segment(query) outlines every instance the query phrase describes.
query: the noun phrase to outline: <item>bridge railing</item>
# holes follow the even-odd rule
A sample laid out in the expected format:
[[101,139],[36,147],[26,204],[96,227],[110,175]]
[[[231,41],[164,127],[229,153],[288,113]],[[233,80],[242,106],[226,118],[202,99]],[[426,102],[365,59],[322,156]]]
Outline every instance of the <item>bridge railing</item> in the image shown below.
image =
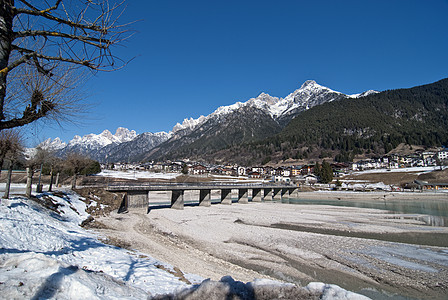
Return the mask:
[[150,188],[168,188],[166,189],[179,188],[177,189],[184,188],[190,189],[199,188],[218,188],[216,189],[225,188],[237,189],[240,188],[267,188],[296,187],[292,184],[278,183],[274,182],[264,183],[234,183],[212,182],[190,183],[165,183],[141,182],[137,183],[122,182],[118,183],[111,183],[107,185],[107,189],[115,189],[126,188],[130,189],[135,188],[141,189]]

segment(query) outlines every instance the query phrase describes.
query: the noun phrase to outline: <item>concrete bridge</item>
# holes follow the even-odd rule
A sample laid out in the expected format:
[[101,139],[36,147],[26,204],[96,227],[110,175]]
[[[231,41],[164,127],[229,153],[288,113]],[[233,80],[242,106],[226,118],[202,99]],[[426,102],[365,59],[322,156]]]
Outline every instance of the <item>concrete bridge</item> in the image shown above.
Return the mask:
[[232,204],[232,190],[237,190],[237,199],[238,203],[249,203],[249,191],[251,191],[252,197],[252,202],[256,202],[288,199],[292,193],[296,191],[298,187],[291,185],[263,184],[227,184],[217,183],[195,184],[137,184],[115,185],[110,185],[105,189],[111,192],[125,192],[122,204],[119,211],[125,211],[129,208],[149,208],[149,192],[154,191],[162,191],[171,192],[171,200],[170,207],[174,209],[184,209],[184,195],[185,191],[196,190],[200,191],[198,200],[199,206],[211,206],[211,196],[212,190],[220,192],[220,203],[229,205]]

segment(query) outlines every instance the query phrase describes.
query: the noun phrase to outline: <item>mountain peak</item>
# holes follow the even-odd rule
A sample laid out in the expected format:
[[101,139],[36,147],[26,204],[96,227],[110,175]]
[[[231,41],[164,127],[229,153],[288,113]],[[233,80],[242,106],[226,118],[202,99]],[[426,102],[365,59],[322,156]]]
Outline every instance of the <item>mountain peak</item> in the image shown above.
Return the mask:
[[127,129],[127,128],[122,127],[118,127],[114,136],[116,138],[121,142],[129,141],[133,139],[137,136],[136,131]]
[[[110,139],[114,138],[113,137],[112,133],[108,130],[107,129],[103,131],[103,132],[99,135]],[[90,136],[92,135],[92,136],[95,134],[89,134],[91,135],[87,135]]]
[[182,123],[183,124],[178,123],[173,127],[172,132],[175,133],[182,130],[187,129],[191,130],[197,126],[197,125],[202,123],[206,118],[205,116],[201,115],[199,118],[195,119],[191,118],[193,117],[187,118],[185,118]]
[[321,86],[314,80],[308,80],[306,81],[302,84],[301,89],[304,89],[311,86]]
[[269,94],[262,92],[259,94],[260,95],[256,97],[259,99],[263,99],[267,97],[271,97]]
[[59,137],[57,137],[53,140],[50,138],[49,138],[38,145],[36,148],[40,148],[44,150],[51,151],[56,151],[61,149],[65,147],[66,145],[66,143],[62,142]]

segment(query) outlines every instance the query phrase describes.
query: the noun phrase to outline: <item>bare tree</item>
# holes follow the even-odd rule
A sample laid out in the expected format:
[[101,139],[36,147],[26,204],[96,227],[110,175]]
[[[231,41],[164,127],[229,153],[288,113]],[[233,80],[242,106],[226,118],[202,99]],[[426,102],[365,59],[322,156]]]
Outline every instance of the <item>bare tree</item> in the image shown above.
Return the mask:
[[[50,180],[48,190],[48,192],[51,192],[53,188],[53,184],[55,183],[54,176],[55,178],[55,171],[59,176],[61,161],[61,159],[55,156],[53,152],[49,152],[50,155],[47,161],[50,171]],[[56,187],[58,184],[58,182],[56,182]]]
[[42,176],[42,170],[44,165],[46,165],[50,164],[54,157],[54,155],[49,151],[45,149],[38,147],[36,153],[32,159],[32,162],[29,164],[40,169],[38,186],[37,187],[36,191],[38,192],[42,192],[42,180],[41,182]]
[[91,160],[87,158],[87,157],[77,153],[71,153],[67,155],[66,162],[67,167],[71,172],[73,175],[72,182],[71,186],[74,190],[76,187],[77,178],[90,162]]
[[73,78],[73,71],[80,68],[95,71],[107,71],[116,70],[126,64],[111,53],[113,46],[119,44],[130,35],[127,24],[119,25],[118,20],[123,11],[123,2],[116,3],[106,0],[91,1],[87,0],[1,0],[0,5],[0,130],[19,127],[50,116],[60,116],[62,112],[69,112],[73,104]]
[[22,136],[18,130],[4,130],[0,132],[0,173],[2,165],[3,166],[5,159],[11,159],[11,157],[15,157],[18,152],[22,151]]
[[0,132],[0,170],[5,160],[9,162],[6,184],[5,190],[3,198],[9,198],[10,186],[11,185],[12,171],[14,163],[18,160],[23,150],[23,144],[22,137],[19,131],[15,130],[4,130]]

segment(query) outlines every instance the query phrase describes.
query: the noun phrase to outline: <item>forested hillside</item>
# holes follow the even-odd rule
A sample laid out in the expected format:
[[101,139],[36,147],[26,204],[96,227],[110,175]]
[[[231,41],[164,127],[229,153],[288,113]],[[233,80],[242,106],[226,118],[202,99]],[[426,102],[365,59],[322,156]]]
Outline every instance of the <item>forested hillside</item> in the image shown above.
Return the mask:
[[448,145],[448,79],[444,79],[435,83],[408,89],[391,90],[357,99],[344,99],[323,104],[302,113],[294,119],[276,136],[257,143],[248,144],[230,149],[220,155],[237,158],[240,162],[243,155],[253,163],[265,163],[271,160],[302,159],[313,157],[324,158],[328,157],[337,161],[351,161],[356,155],[371,156],[382,155],[390,151],[401,143],[428,147]]
[[260,140],[276,134],[281,131],[280,125],[269,115],[264,111],[254,107],[247,106],[239,109],[231,113],[223,115],[218,118],[213,118],[209,120],[189,134],[181,139],[170,140],[152,150],[150,154],[146,157],[147,160],[156,157],[161,160],[184,158],[191,158],[197,160],[212,160],[225,162],[216,154],[219,150],[249,142]]

